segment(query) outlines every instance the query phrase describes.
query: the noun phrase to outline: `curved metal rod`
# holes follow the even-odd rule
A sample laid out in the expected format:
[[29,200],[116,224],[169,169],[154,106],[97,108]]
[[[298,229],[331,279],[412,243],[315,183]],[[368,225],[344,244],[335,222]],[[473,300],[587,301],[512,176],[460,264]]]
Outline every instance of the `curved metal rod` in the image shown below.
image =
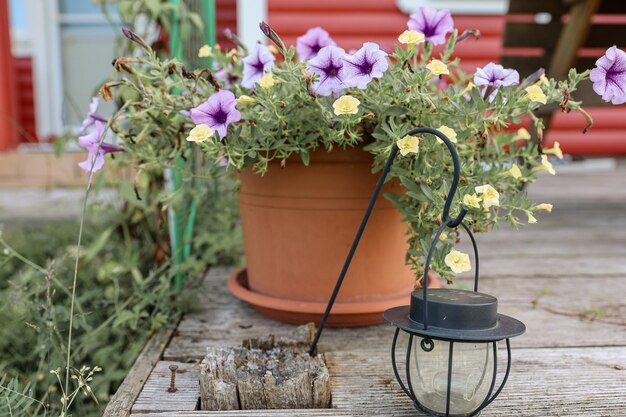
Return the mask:
[[475,265],[474,288],[474,292],[478,291],[479,264],[479,259],[477,245],[473,234],[465,223],[461,221],[461,225],[465,230],[470,238],[473,247],[474,253]]
[[449,341],[449,347],[448,368],[447,383],[446,406],[446,417],[448,417],[450,414],[451,392],[453,367],[453,357],[454,341]]
[[[505,374],[500,386],[493,396],[481,404],[481,406],[470,415],[470,417],[477,416],[480,411],[481,411],[495,400],[498,396],[504,387],[507,381],[509,375],[511,364],[511,355],[510,342],[508,338],[506,339],[507,353],[507,366]],[[494,363],[496,362],[494,357]]]
[[480,411],[486,407],[490,398],[494,388],[497,375],[497,342],[493,342],[493,347],[494,363],[492,380],[490,386],[489,390],[484,400],[478,408],[468,416],[470,417],[477,416]]
[[418,403],[417,398],[413,390],[412,385],[410,374],[410,361],[413,339],[414,335],[409,333],[409,338],[405,366],[406,364],[406,371],[407,385],[410,392],[409,396],[413,401],[414,403]]
[[400,386],[407,396],[411,397],[411,393],[407,389],[404,384],[398,372],[396,362],[396,356],[395,354],[398,335],[400,331],[400,328],[396,328],[393,339],[392,344],[391,354],[393,371]]
[[399,149],[395,143],[391,149],[390,154],[386,162],[380,177],[378,181],[365,213],[343,266],[333,291],[329,300],[327,306],[309,350],[309,355],[313,356],[318,342],[325,327],[326,322],[329,316],[344,279],[362,235],[383,185],[386,177],[390,169],[394,159]]
[[444,230],[448,227],[448,223],[443,223],[439,228],[436,233],[431,244],[426,260],[424,273],[422,281],[422,285],[424,304],[424,320],[423,326],[425,331],[428,329],[428,314],[427,291],[428,287],[427,283],[428,279],[428,273],[431,260],[435,249],[440,237]]
[[[386,162],[355,237],[328,303],[327,306],[309,350],[310,356],[314,355],[317,344],[322,333],[342,284],[363,232],[388,173],[398,152],[398,147],[395,143],[391,149],[390,154]],[[449,219],[449,213],[453,198],[457,189],[460,176],[460,165],[458,155],[454,146],[447,136],[435,129],[424,127],[419,127],[411,130],[402,136],[402,138],[412,135],[426,133],[431,134],[441,139],[446,145],[452,157],[454,169],[453,180],[444,205],[443,216],[443,223],[447,224],[451,227],[455,227],[461,223],[467,212],[467,208],[463,208],[455,219]],[[423,285],[425,291],[427,286],[427,268]]]
[[[443,223],[447,223],[449,217],[449,213],[453,198],[456,192],[458,186],[460,175],[460,164],[457,152],[454,145],[446,135],[435,129],[425,127],[421,127],[412,130],[401,137],[403,138],[417,134],[428,133],[437,137],[443,141],[447,147],[451,155],[454,168],[452,183],[446,199],[442,216],[443,218]],[[458,226],[465,214],[463,216],[459,215],[454,221]]]

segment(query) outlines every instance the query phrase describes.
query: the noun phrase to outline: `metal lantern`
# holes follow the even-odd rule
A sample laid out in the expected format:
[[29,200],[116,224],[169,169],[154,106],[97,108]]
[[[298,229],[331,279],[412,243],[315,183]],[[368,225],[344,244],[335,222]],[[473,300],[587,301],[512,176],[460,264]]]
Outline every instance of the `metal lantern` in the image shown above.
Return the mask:
[[[401,387],[413,402],[416,408],[430,415],[452,417],[475,417],[499,395],[508,378],[511,362],[510,338],[524,333],[525,325],[516,319],[498,313],[496,297],[478,292],[479,262],[477,246],[471,230],[462,222],[468,210],[463,206],[456,218],[449,217],[451,204],[459,182],[460,166],[457,153],[451,141],[438,130],[427,128],[418,128],[410,131],[405,136],[426,133],[436,136],[444,142],[451,154],[454,167],[454,177],[444,205],[441,225],[434,237],[425,264],[422,289],[411,293],[410,305],[392,308],[383,313],[384,319],[396,327],[391,352],[393,371]],[[473,245],[475,262],[474,291],[445,288],[429,289],[427,276],[434,250],[441,234],[448,228],[456,228],[460,226],[467,232]],[[362,234],[384,181],[399,149],[394,145],[369,204],[310,349],[313,354]],[[496,390],[497,368],[497,342],[506,340],[507,354],[507,366],[504,376]],[[405,355],[404,378],[400,374],[396,358],[396,347],[400,330],[408,334],[408,343]]]

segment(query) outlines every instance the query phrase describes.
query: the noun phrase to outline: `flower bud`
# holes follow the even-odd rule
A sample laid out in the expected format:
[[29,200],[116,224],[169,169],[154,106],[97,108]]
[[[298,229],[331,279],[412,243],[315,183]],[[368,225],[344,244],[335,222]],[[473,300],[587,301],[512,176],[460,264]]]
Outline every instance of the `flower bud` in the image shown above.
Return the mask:
[[280,38],[271,28],[266,22],[262,21],[259,26],[264,35],[270,39],[276,46],[283,56],[287,55],[286,54],[286,48],[283,42]]
[[136,43],[140,46],[146,49],[149,49],[149,47],[145,41],[139,36],[135,33],[129,29],[123,26],[122,31],[123,35],[128,39]]
[[480,40],[481,34],[480,30],[476,29],[467,29],[457,38],[456,43],[457,44],[461,42],[471,36],[475,37],[476,40]]

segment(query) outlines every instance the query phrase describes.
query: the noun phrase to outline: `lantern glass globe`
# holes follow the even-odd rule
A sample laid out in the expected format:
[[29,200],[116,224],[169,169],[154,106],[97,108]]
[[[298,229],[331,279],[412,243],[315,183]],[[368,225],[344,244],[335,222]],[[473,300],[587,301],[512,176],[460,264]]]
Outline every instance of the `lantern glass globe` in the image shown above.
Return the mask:
[[[495,359],[493,353],[493,343],[470,343],[452,342],[452,373],[450,383],[450,416],[467,416],[477,410],[490,393],[494,375],[493,370]],[[451,342],[427,339],[426,344],[427,348],[432,350],[428,351],[423,348],[422,338],[417,336],[412,347],[410,371],[412,389],[416,398],[423,407],[433,414],[445,416],[448,391],[448,373]]]

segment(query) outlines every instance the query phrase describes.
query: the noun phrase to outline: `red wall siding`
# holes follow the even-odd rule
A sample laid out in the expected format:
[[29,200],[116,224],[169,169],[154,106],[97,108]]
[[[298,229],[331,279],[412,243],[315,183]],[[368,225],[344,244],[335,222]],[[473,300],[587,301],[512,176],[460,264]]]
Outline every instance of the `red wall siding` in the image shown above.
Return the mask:
[[32,75],[32,59],[29,57],[16,57],[14,59],[17,89],[18,93],[18,118],[20,142],[37,142],[35,109],[34,100],[34,93]]
[[217,43],[221,45],[225,49],[230,49],[236,46],[224,35],[224,29],[230,29],[233,33],[237,33],[237,0],[216,0],[217,39]]
[[[406,27],[408,17],[398,10],[395,0],[321,0],[305,1],[283,0],[268,0],[268,20],[273,28],[287,44],[295,44],[297,37],[305,33],[309,27],[320,26],[327,30],[336,42],[347,51],[358,48],[366,41],[374,41],[379,43],[383,49],[389,51],[397,41],[397,37]],[[585,124],[583,117],[575,114],[556,114],[550,131],[546,134],[546,144],[551,145],[555,140],[560,142],[564,152],[579,155],[626,155],[626,106],[587,109],[595,121],[594,128],[584,135],[581,132]],[[476,28],[481,30],[481,41],[467,40],[456,47],[456,55],[462,59],[463,71],[474,72],[476,68],[492,61],[497,62],[502,54],[502,36],[505,24],[505,17],[500,15],[471,16],[453,15],[455,24],[461,33],[464,29]]]

